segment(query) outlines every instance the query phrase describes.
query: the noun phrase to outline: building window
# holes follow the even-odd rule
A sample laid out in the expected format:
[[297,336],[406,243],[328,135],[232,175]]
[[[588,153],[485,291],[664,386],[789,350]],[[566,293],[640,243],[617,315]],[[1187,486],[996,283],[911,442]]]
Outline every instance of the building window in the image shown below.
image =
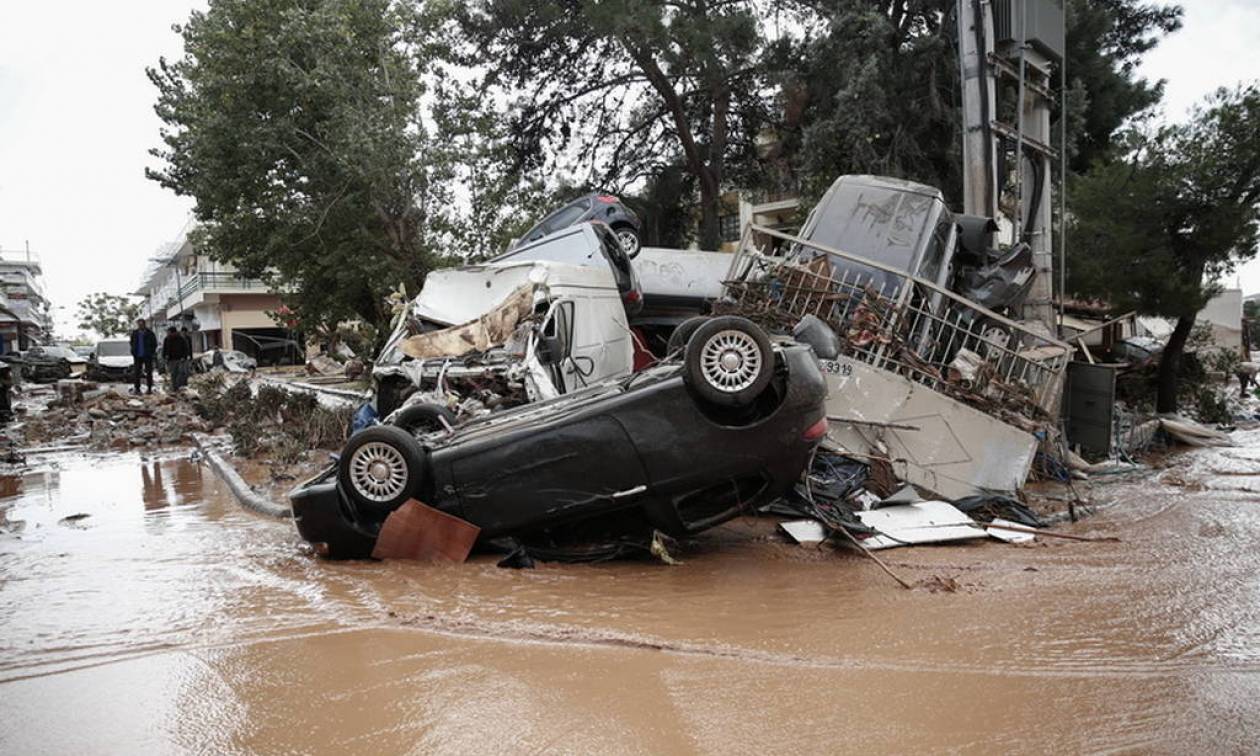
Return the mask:
[[740,219],[738,214],[730,214],[719,217],[719,230],[721,238],[723,242],[737,242],[740,238]]

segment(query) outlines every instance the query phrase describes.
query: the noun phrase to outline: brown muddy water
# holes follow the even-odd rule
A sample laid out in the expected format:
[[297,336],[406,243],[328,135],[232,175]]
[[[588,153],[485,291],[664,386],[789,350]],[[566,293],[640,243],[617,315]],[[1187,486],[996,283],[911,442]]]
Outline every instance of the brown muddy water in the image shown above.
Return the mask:
[[1051,541],[1023,547],[987,542],[882,552],[896,571],[925,585],[956,581],[958,590],[900,589],[873,565],[851,554],[783,545],[766,521],[745,520],[715,531],[684,552],[681,566],[637,563],[502,570],[487,556],[461,566],[320,562],[302,551],[291,525],[241,511],[209,470],[181,457],[67,456],[0,484],[0,753],[83,752],[618,752],[1193,751],[1250,752],[1260,738],[1260,433],[1239,434],[1250,447],[1182,454],[1167,468],[1112,482],[1094,493],[1116,503],[1069,530],[1121,536],[1123,543]]

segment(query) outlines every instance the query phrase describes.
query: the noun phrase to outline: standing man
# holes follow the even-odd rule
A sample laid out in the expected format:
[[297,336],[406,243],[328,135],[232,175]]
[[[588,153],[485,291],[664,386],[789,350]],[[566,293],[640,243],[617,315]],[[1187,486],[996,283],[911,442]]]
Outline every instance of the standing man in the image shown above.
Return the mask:
[[139,394],[140,390],[141,371],[144,371],[148,393],[152,395],[153,387],[153,376],[154,360],[157,349],[157,339],[153,331],[148,328],[145,319],[138,319],[137,328],[130,333],[130,348],[134,363],[133,386],[133,393]]
[[187,342],[177,331],[175,327],[170,326],[162,345],[162,355],[168,366],[169,376],[173,390],[178,391],[186,385],[189,353]]

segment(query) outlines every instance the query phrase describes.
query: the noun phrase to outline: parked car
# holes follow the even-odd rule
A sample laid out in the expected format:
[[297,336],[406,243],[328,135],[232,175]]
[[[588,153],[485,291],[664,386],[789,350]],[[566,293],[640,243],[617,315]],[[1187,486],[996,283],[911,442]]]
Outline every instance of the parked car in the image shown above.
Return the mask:
[[42,347],[43,352],[51,357],[65,359],[70,363],[72,375],[80,375],[85,371],[87,364],[87,358],[79,353],[71,347],[63,345],[54,345],[50,346]]
[[128,339],[107,339],[99,342],[90,356],[85,376],[87,380],[98,382],[128,382],[132,380],[134,361],[131,355],[130,343]]
[[631,259],[636,256],[640,248],[640,238],[641,223],[637,215],[623,204],[616,196],[604,193],[592,193],[572,201],[546,216],[537,224],[524,233],[509,249],[521,246],[568,227],[592,220],[603,222],[609,226]]
[[368,558],[386,515],[413,498],[478,526],[481,542],[510,535],[524,543],[549,538],[560,528],[571,534],[586,526],[595,531],[610,518],[633,533],[651,533],[653,529],[677,536],[697,533],[780,496],[795,484],[827,426],[824,408],[826,389],[817,358],[807,346],[791,343],[772,344],[762,330],[743,318],[719,317],[696,328],[687,344],[685,358],[547,401],[485,416],[454,428],[416,434],[390,424],[364,429],[349,440],[337,462],[290,494],[297,530],[323,557]]
[[234,373],[248,373],[257,369],[257,360],[240,351],[232,350],[213,349],[197,356],[194,360],[193,368],[197,372],[206,372],[218,368]]
[[16,380],[24,380],[39,383],[49,383],[71,377],[72,371],[71,361],[59,347],[36,345],[27,350],[8,354],[0,358],[16,370]]
[[635,316],[642,308],[644,303],[643,290],[630,257],[608,225],[594,221],[554,232],[525,245],[518,246],[490,261],[496,263],[536,261],[547,261],[579,266],[606,266],[612,274],[628,316]]

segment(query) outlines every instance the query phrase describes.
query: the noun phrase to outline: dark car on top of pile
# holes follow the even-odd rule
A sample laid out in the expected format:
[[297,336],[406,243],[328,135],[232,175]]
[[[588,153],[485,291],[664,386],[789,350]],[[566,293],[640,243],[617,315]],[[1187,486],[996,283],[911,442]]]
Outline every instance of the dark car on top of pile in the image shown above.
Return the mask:
[[721,523],[784,494],[796,482],[827,427],[824,404],[826,387],[817,358],[808,346],[789,341],[774,343],[754,324],[740,317],[717,317],[693,329],[681,360],[667,361],[625,378],[541,402],[491,414],[451,429],[410,431],[391,425],[374,426],[352,436],[335,464],[290,494],[297,529],[322,557],[367,558],[387,515],[412,498],[478,526],[482,543],[507,536],[526,544],[611,534],[688,536]]
[[616,195],[599,192],[593,192],[578,198],[553,211],[524,233],[509,246],[509,251],[568,227],[587,221],[594,221],[606,224],[612,231],[628,256],[632,258],[637,256],[641,247],[640,233],[641,223],[637,215],[622,203]]

